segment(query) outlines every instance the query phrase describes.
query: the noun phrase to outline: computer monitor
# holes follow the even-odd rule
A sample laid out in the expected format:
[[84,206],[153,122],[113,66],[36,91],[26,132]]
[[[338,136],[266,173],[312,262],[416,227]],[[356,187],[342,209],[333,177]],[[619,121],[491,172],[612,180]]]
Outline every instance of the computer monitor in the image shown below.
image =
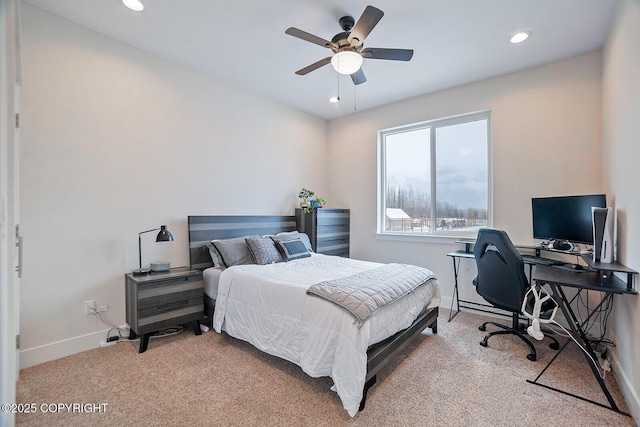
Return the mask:
[[606,194],[595,194],[593,195],[586,195],[532,198],[533,237],[537,239],[563,241],[576,243],[593,244],[592,218],[591,207],[606,207]]

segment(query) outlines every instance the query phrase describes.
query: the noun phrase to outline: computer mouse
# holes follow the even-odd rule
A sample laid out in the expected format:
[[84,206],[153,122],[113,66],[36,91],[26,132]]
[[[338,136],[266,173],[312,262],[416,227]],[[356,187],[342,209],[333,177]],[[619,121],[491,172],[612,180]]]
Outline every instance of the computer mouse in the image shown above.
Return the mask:
[[584,270],[584,267],[582,265],[578,264],[572,264],[571,268],[574,270]]

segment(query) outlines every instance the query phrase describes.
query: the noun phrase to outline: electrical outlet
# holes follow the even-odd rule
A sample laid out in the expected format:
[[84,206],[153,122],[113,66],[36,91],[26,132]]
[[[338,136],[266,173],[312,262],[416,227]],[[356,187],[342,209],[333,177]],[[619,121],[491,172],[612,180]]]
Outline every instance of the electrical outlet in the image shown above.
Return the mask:
[[104,312],[108,311],[108,306],[106,305],[102,305],[97,308],[97,312]]
[[91,300],[89,301],[85,301],[85,315],[89,315],[94,314],[94,313],[96,310],[96,302],[95,300]]

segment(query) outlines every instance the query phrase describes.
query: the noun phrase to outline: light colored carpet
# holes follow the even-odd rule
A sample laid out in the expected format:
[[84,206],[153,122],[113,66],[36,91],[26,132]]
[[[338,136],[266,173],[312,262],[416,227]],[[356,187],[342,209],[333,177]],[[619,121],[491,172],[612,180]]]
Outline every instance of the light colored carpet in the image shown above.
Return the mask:
[[[253,426],[257,425],[338,426],[342,425],[367,426],[412,425],[499,426],[527,425],[532,426],[634,426],[634,420],[605,408],[528,383],[527,379],[534,379],[554,354],[546,341],[537,344],[538,362],[528,362],[526,346],[513,336],[492,337],[486,349],[478,344],[485,334],[477,329],[485,317],[463,312],[448,324],[446,310],[441,310],[438,334],[422,336],[378,375],[378,382],[370,391],[365,410],[350,419],[334,392],[330,391],[331,379],[308,377],[295,365],[260,352],[248,344],[214,332],[195,337],[189,329],[176,336],[151,340],[148,351],[138,355],[136,344],[123,342],[113,346],[93,350],[22,370],[17,391],[19,403],[107,403],[102,413],[49,413],[21,414],[17,416],[17,426]],[[605,399],[577,346],[571,343],[539,381],[605,403]],[[618,405],[628,411],[613,377],[610,373],[606,378]]]

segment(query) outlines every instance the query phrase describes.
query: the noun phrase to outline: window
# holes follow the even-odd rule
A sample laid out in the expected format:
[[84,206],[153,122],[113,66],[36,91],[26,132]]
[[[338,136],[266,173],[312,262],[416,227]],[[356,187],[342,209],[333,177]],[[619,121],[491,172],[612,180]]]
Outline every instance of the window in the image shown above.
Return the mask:
[[463,236],[476,234],[478,228],[491,225],[491,202],[490,111],[484,111],[378,131],[379,218],[378,231],[382,233],[401,233]]

